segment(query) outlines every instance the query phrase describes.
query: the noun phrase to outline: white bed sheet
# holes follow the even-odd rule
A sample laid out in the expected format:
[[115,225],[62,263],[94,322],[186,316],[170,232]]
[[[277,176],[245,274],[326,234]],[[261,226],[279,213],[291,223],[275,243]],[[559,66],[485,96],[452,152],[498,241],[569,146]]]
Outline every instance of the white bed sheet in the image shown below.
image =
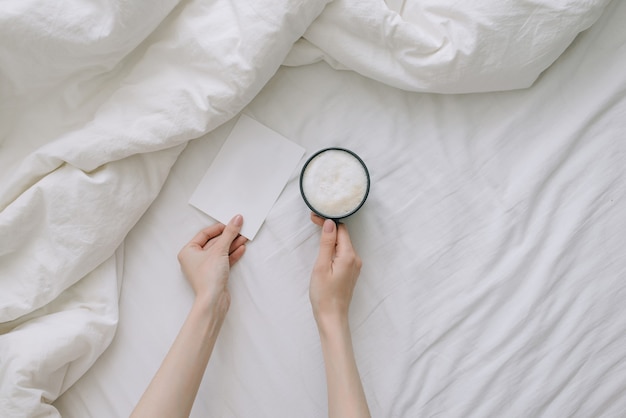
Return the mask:
[[[626,71],[626,3],[614,1],[591,29],[581,35],[530,89],[454,96],[403,92],[351,72],[334,70],[323,63],[280,70],[244,112],[306,148],[307,155],[324,146],[339,145],[356,151],[369,166],[373,186],[367,204],[346,223],[365,263],[352,302],[350,317],[357,361],[373,416],[396,417],[441,416],[451,417],[520,416],[622,416],[626,410],[626,298],[624,241],[626,236]],[[232,302],[191,416],[320,417],[326,414],[325,382],[319,342],[308,301],[308,276],[318,245],[318,229],[308,221],[308,212],[299,195],[296,170],[259,233],[230,277]],[[127,416],[157,369],[191,305],[192,293],[179,270],[175,255],[188,238],[212,220],[186,203],[233,125],[231,121],[202,138],[191,142],[176,163],[157,199],[124,241],[124,271],[120,302],[120,322],[112,344],[89,371],[54,404],[64,417]]]

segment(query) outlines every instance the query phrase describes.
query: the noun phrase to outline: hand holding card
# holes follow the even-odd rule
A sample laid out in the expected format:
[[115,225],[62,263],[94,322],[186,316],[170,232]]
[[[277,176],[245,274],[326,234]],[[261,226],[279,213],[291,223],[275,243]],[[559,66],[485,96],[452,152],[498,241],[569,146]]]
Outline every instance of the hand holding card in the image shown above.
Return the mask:
[[242,114],[211,165],[188,202],[221,223],[226,223],[236,214],[241,213],[245,220],[241,234],[250,240],[254,238],[297,165],[305,151],[303,148],[249,117]]

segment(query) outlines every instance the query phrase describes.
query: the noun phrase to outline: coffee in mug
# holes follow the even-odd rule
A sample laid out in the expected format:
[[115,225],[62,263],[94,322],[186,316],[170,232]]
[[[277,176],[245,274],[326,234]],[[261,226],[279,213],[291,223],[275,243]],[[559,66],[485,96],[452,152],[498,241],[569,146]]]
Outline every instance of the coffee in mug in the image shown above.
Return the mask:
[[302,197],[309,208],[315,213],[324,218],[333,219],[342,219],[355,213],[364,203],[369,193],[370,181],[368,170],[363,161],[352,151],[341,148],[327,148],[317,152],[308,159],[301,172],[300,179],[300,186]]

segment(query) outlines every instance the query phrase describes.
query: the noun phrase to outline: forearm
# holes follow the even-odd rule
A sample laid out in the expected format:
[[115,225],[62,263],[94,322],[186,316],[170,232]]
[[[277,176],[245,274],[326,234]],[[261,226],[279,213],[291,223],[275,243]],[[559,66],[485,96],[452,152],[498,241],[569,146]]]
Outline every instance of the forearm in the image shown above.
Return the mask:
[[164,417],[170,418],[179,417],[188,417],[219,332],[222,321],[221,315],[210,312],[201,304],[196,301],[192,308],[172,346],[159,369],[130,417],[134,418],[147,417],[153,418]]
[[327,319],[318,321],[318,326],[324,359],[327,382],[329,417],[370,417],[368,406],[354,356],[351,336],[347,319]]

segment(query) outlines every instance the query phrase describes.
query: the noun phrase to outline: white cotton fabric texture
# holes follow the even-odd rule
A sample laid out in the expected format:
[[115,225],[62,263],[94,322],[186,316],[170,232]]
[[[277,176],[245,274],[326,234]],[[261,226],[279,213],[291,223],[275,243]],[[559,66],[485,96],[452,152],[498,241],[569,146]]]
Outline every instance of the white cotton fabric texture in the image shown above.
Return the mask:
[[50,403],[86,371],[113,338],[117,318],[117,281],[123,279],[113,268],[121,262],[119,248],[126,235],[154,199],[186,142],[221,125],[239,112],[274,74],[292,45],[325,5],[324,1],[185,2],[121,1],[111,3],[26,1],[4,2],[0,14],[0,67],[2,71],[2,109],[12,109],[15,115],[6,117],[2,160],[3,174],[0,222],[0,321],[3,330],[0,339],[0,416],[47,416],[57,414]]
[[[341,145],[358,152],[370,169],[373,189],[364,207],[346,222],[364,264],[351,307],[350,320],[357,361],[373,416],[396,417],[442,416],[451,417],[531,416],[616,417],[625,410],[626,375],[624,285],[626,262],[624,255],[626,179],[623,157],[626,153],[626,57],[625,2],[612,2],[599,21],[579,37],[529,89],[505,92],[455,95],[422,94],[398,90],[349,71],[335,71],[324,63],[296,68],[281,68],[244,112],[306,148],[308,156],[325,147]],[[317,252],[320,230],[308,221],[309,212],[299,194],[297,169],[245,256],[233,270],[229,286],[233,299],[191,416],[325,417],[326,393],[321,349],[308,301],[309,274]],[[230,122],[189,145],[175,164],[158,198],[125,239],[124,283],[120,300],[120,322],[116,338],[90,371],[55,403],[65,417],[82,417],[104,410],[108,416],[126,416],[142,394],[179,330],[193,298],[174,255],[209,219],[185,204],[234,124]]]
[[528,88],[545,69],[549,67],[579,33],[593,24],[609,0],[591,1],[557,0],[553,1],[485,0],[462,1],[452,0],[421,0],[417,1],[387,0],[334,0],[307,30],[305,34],[290,53],[286,61],[290,66],[324,60],[335,68],[354,70],[366,76],[398,88],[414,91],[450,93],[463,93]]
[[[615,416],[624,410],[624,278],[623,235],[625,102],[624,4],[615,1],[505,2],[428,3],[336,2],[286,1],[229,2],[119,1],[106,3],[4,1],[0,18],[0,416],[127,416],[156,370],[187,313],[192,296],[174,256],[191,235],[212,220],[186,204],[240,110],[313,152],[330,144],[355,149],[369,166],[373,186],[367,203],[348,223],[365,264],[352,307],[351,321],[357,359],[374,416]],[[319,343],[308,303],[308,274],[316,253],[318,233],[298,193],[295,173],[231,279],[233,302],[191,416],[318,416],[326,414],[325,388]],[[487,93],[443,96],[410,92]],[[298,67],[277,70],[281,62]]]

